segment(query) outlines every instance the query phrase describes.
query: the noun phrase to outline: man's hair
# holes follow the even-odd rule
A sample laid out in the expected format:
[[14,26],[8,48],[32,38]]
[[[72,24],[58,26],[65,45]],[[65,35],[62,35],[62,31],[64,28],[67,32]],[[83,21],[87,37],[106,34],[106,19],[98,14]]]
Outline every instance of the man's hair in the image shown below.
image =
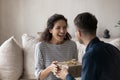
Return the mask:
[[88,12],[84,12],[84,13],[79,14],[75,17],[74,22],[75,24],[79,30],[85,32],[83,33],[92,34],[96,34],[97,24],[98,22],[95,16]]

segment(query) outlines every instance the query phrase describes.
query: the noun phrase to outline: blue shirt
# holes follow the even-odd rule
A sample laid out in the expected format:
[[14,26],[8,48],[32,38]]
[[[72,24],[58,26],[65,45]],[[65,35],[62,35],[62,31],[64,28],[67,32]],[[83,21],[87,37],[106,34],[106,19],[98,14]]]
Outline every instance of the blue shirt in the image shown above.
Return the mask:
[[75,80],[75,78],[69,74],[67,74],[66,79],[67,80]]
[[[92,39],[86,48],[86,51],[84,57],[83,55],[82,64],[82,71],[81,75],[82,79],[80,80],[120,80],[120,51],[115,47],[114,46],[107,43],[105,43],[101,41],[96,37],[95,39],[94,37],[93,41]],[[70,79],[65,79],[68,80],[73,80],[69,78]]]

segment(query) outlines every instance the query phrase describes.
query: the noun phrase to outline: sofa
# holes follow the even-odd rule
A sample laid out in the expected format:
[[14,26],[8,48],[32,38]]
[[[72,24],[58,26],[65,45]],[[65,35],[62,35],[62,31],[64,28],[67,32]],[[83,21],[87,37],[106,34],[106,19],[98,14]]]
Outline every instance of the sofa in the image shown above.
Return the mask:
[[35,63],[34,56],[34,49],[37,42],[39,42],[39,38],[40,37],[36,36],[37,37],[25,34],[23,34],[22,37],[22,44],[18,43],[18,41],[13,36],[11,37],[3,43],[0,47],[0,80],[32,80],[36,79],[34,74],[35,70],[34,61]]
[[[23,34],[22,37],[22,44],[18,43],[18,41],[14,38],[16,37],[11,37],[3,43],[0,47],[0,80],[36,80],[36,78],[34,74],[35,70],[35,66],[34,51],[36,43],[38,43],[40,38],[40,34],[38,34],[34,36],[26,34]],[[82,61],[82,58],[84,54],[85,50],[85,46],[79,43],[79,41],[75,38],[71,39],[74,40],[76,42],[78,50],[78,60],[81,64]],[[99,38],[102,40],[111,44],[115,46],[120,50],[120,38],[110,39]]]

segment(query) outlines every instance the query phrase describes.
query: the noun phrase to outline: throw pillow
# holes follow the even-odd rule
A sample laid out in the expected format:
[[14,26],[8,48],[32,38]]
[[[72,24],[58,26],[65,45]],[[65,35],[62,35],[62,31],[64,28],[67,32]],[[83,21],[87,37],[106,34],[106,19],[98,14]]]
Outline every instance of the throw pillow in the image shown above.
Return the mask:
[[37,36],[37,38],[33,36],[27,34],[23,34],[22,37],[22,42],[24,53],[24,73],[23,78],[27,79],[25,78],[30,79],[35,79],[35,74],[34,76],[35,70],[35,61],[34,57],[35,53],[34,55],[35,47],[36,43],[39,42],[39,38]]
[[113,40],[109,42],[107,42],[113,45],[120,50],[120,38],[118,38]]
[[77,46],[78,52],[78,60],[81,64],[82,62],[82,58],[85,52],[86,46],[80,43],[78,42],[80,41],[75,41]]
[[3,43],[0,47],[0,80],[19,80],[20,77],[22,73],[23,69],[23,60],[22,62],[23,58],[22,49],[21,47],[15,39],[16,38],[12,37],[10,38]]

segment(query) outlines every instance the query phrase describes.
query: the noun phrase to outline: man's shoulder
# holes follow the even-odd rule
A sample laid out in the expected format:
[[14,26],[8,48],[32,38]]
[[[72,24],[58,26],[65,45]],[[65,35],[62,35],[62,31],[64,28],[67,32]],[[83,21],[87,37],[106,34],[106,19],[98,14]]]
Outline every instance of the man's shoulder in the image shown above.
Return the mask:
[[104,52],[104,48],[106,48],[103,46],[107,45],[109,45],[105,43],[100,41],[100,42],[94,44],[86,50],[85,56],[87,57],[91,57],[96,55],[97,53],[97,55],[103,53]]
[[117,48],[112,45],[111,44],[100,41],[100,42],[93,44],[88,50],[87,48],[86,55],[99,56],[97,57],[104,55],[109,55],[105,53],[107,53],[111,54],[109,53],[113,54],[114,51],[114,55],[116,53],[120,53],[120,52]]

